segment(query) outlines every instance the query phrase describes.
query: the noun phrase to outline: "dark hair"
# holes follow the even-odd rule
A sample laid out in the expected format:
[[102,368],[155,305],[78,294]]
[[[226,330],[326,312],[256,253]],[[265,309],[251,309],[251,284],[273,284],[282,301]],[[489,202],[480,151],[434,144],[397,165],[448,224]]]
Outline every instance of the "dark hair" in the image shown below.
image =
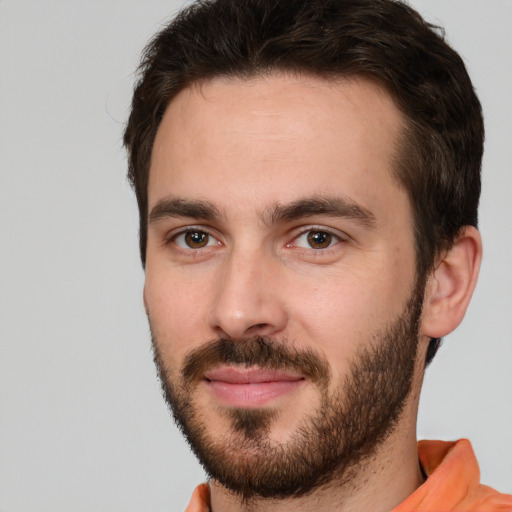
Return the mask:
[[[140,78],[135,88],[130,116],[124,137],[129,163],[128,177],[136,193],[140,218],[140,246],[142,262],[145,263],[148,212],[147,189],[152,146],[166,107],[176,94],[190,84],[218,76],[247,77],[280,71],[311,74],[328,78],[360,76],[374,81],[386,89],[408,120],[400,141],[394,171],[396,178],[408,193],[413,211],[418,275],[422,277],[432,270],[438,255],[450,247],[464,225],[477,225],[477,213],[480,190],[480,173],[484,132],[481,107],[461,58],[445,41],[440,29],[425,22],[417,12],[401,1],[387,0],[199,0],[180,12],[172,22],[157,34],[145,49],[140,68]],[[440,340],[432,340],[428,360],[435,354]]]

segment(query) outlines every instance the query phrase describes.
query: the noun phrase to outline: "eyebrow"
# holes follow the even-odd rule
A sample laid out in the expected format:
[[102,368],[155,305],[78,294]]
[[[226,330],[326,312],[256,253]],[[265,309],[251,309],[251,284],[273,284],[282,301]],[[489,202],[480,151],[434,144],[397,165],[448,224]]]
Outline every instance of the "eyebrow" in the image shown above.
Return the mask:
[[322,215],[332,217],[339,217],[351,219],[369,228],[374,228],[376,224],[376,220],[374,214],[366,208],[352,201],[347,198],[335,196],[321,196],[302,199],[298,200],[286,205],[278,205],[274,208],[269,217],[269,223],[273,224],[279,222],[296,220],[317,215]]
[[[263,216],[265,223],[271,225],[283,222],[297,220],[318,215],[347,218],[355,221],[369,228],[374,228],[376,223],[375,215],[366,208],[344,197],[332,196],[316,196],[297,200],[285,205],[279,204],[264,212]],[[213,203],[201,200],[189,200],[178,198],[167,198],[159,201],[151,210],[149,214],[149,222],[154,223],[169,217],[179,217],[192,218],[200,220],[212,220],[222,218],[220,211]]]
[[211,220],[220,217],[220,213],[217,207],[208,201],[196,200],[188,200],[176,198],[167,198],[159,201],[151,210],[149,214],[149,223],[155,223],[164,218],[173,217],[181,217],[194,218],[202,220]]

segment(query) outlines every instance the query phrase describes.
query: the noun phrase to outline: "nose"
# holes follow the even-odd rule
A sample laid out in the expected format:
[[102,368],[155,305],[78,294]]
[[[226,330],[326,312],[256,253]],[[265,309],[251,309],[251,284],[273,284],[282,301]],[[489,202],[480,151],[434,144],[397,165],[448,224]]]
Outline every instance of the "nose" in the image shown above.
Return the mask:
[[260,253],[254,254],[249,254],[239,251],[233,253],[224,261],[215,293],[215,297],[210,319],[210,326],[216,335],[232,339],[245,339],[256,336],[271,336],[283,331],[287,323],[287,315],[284,292],[279,285],[282,273],[278,263],[271,258]]

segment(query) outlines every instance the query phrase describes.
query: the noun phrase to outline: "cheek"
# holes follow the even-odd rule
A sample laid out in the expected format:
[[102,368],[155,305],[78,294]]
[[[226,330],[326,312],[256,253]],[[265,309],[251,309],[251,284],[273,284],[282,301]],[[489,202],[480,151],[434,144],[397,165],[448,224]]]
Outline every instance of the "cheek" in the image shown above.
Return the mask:
[[308,343],[328,359],[334,374],[345,374],[358,349],[370,343],[374,333],[380,331],[402,313],[412,290],[412,278],[408,272],[392,271],[389,266],[374,264],[365,269],[360,269],[356,272],[344,272],[321,277],[305,278],[299,288],[290,291],[289,296],[294,298],[289,308],[295,326],[292,338],[299,344]]
[[181,360],[199,340],[206,341],[202,326],[205,326],[205,311],[207,298],[204,290],[192,286],[181,277],[167,272],[163,278],[161,273],[152,272],[147,270],[144,288],[145,302],[149,316],[153,333],[163,356],[169,355],[174,360]]
[[303,287],[301,293],[295,293],[296,300],[291,308],[293,317],[299,324],[299,328],[302,333],[297,336],[299,343],[304,342],[310,344],[328,359],[334,372],[343,373],[357,348],[366,338],[366,331],[375,323],[373,308],[369,297],[358,288],[350,285],[346,282],[340,286],[336,286],[332,281],[329,287]]

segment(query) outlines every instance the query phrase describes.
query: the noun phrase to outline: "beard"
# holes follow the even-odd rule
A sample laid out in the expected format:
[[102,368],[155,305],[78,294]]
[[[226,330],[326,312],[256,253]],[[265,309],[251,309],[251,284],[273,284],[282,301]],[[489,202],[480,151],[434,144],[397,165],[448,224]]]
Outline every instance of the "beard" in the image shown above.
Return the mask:
[[[280,499],[304,496],[336,480],[340,484],[349,482],[361,467],[394,430],[411,389],[416,359],[424,286],[418,285],[402,313],[389,324],[370,336],[358,351],[348,373],[329,388],[332,379],[328,361],[315,351],[295,349],[282,339],[278,341],[268,337],[259,337],[243,340],[219,339],[209,342],[188,354],[178,375],[174,375],[159,349],[159,340],[153,336],[154,359],[158,370],[164,395],[176,422],[208,476],[247,501],[258,498]],[[256,409],[228,408],[222,411],[230,426],[222,436],[212,437],[200,408],[194,401],[194,393],[207,370],[220,365],[257,366],[261,368],[290,370],[298,372],[316,386],[320,399],[315,412],[305,416],[286,442],[280,443],[270,438],[269,433],[280,411],[264,407]]]

